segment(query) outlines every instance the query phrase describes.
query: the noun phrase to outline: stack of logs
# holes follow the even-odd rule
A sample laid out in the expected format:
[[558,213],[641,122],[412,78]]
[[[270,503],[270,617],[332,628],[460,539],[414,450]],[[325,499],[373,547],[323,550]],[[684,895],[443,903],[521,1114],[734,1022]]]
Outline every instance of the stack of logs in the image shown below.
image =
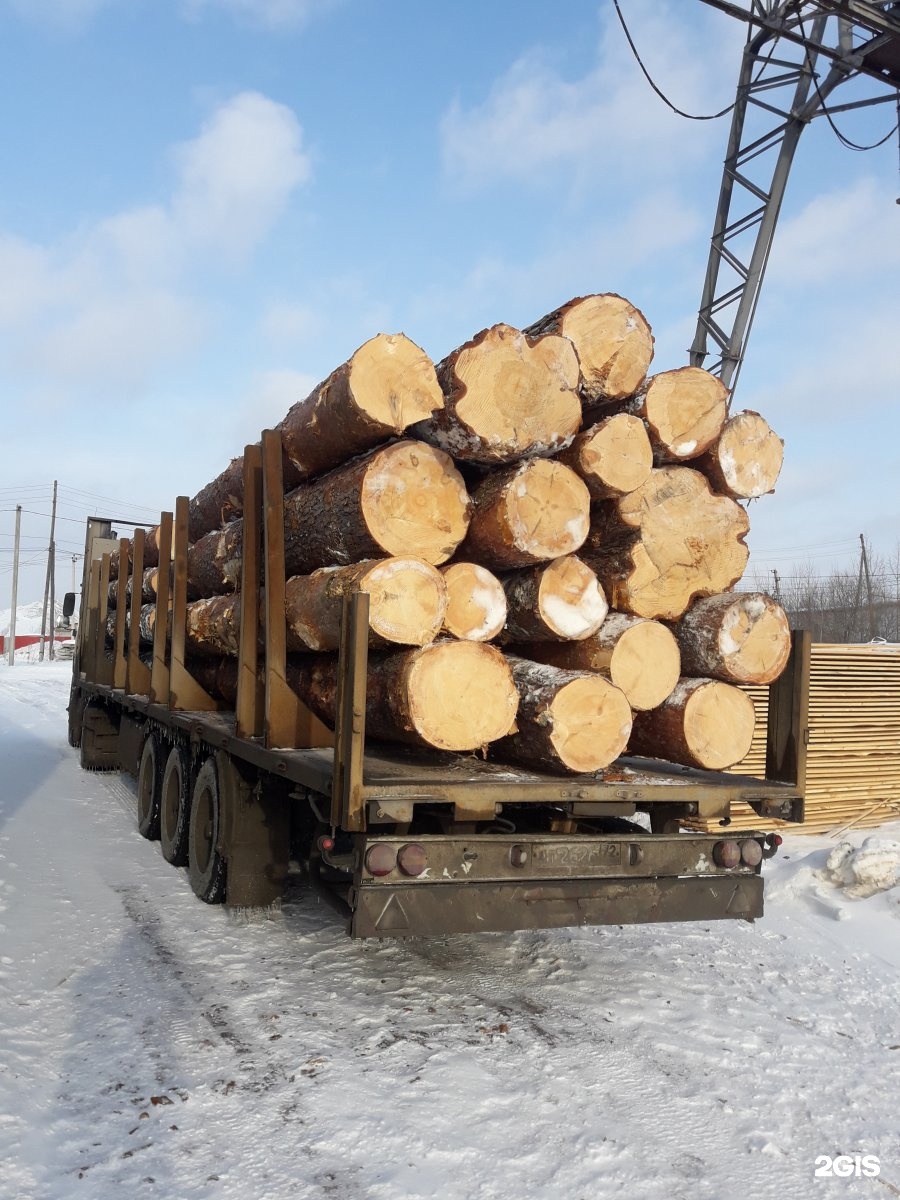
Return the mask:
[[[551,770],[598,772],[624,752],[720,770],[745,757],[754,729],[753,703],[737,684],[767,684],[783,670],[789,650],[788,620],[768,595],[731,592],[747,564],[745,501],[772,491],[781,466],[783,444],[757,412],[728,413],[728,393],[717,377],[688,366],[648,376],[654,340],[644,315],[622,296],[603,294],[574,299],[522,331],[501,323],[482,332],[436,365],[404,335],[377,335],[287,413],[281,424],[285,482],[286,611],[291,685],[321,720],[334,724],[341,598],[356,588],[370,595],[370,639],[367,727],[370,736],[451,751],[483,750],[492,758]],[[242,551],[243,462],[238,458],[190,502],[188,645],[193,669],[208,690],[233,703]],[[148,566],[143,579],[145,601],[153,600],[158,566]],[[141,636],[151,639],[155,609],[149,602],[142,612]]]

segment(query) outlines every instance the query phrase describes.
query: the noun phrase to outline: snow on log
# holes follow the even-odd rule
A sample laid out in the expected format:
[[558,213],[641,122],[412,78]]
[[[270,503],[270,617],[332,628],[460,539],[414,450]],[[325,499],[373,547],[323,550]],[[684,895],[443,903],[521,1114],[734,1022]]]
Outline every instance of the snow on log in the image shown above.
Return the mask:
[[653,337],[649,325],[640,310],[623,297],[609,293],[576,298],[529,326],[525,331],[528,335],[559,334],[571,339],[579,357],[581,370],[581,393],[586,406],[625,399],[637,391],[645,377],[653,355]]
[[611,611],[598,631],[584,640],[564,643],[545,642],[531,643],[517,648],[524,657],[571,670],[593,671],[603,675],[623,691],[633,710],[640,711],[655,708],[665,700],[675,687],[681,674],[681,662],[678,643],[668,628],[657,621]]
[[515,642],[541,640],[574,640],[588,637],[599,629],[608,611],[608,604],[594,572],[575,555],[567,555],[548,564],[527,569],[502,577],[507,603],[507,618],[502,635],[503,642]]
[[448,455],[420,441],[403,440],[374,451],[290,492],[285,500],[285,544],[288,575],[307,574],[322,566],[349,564],[372,558],[413,555],[437,566],[451,557],[464,537],[468,527],[471,503],[462,478]]
[[599,500],[618,497],[636,489],[648,478],[653,465],[653,452],[645,425],[638,417],[625,413],[620,413],[604,418],[578,435],[570,446],[559,453],[558,460],[573,469],[586,484],[593,500]]
[[790,626],[784,610],[765,593],[726,593],[698,600],[674,628],[681,650],[683,674],[705,676],[743,684],[768,684],[778,678],[786,665],[790,652]]
[[437,372],[444,395],[444,407],[412,428],[411,432],[461,460],[488,464],[509,463],[530,455],[552,453],[568,443],[581,426],[582,414],[578,394],[579,362],[571,342],[562,336],[530,337],[508,325],[499,324],[481,332],[438,364]]
[[497,636],[505,625],[507,609],[505,592],[499,579],[485,567],[471,562],[456,562],[441,569],[447,590],[447,607],[443,629],[449,636],[463,640],[488,641]]
[[702,769],[723,770],[741,761],[750,749],[755,721],[754,704],[747,694],[731,684],[703,678],[683,678],[662,705],[650,711],[635,714],[634,726],[629,744],[629,753],[668,761]]
[[535,459],[489,473],[474,493],[475,509],[466,539],[460,549],[460,557],[478,561],[492,569],[510,569],[548,561],[577,551],[587,535],[590,522],[590,497],[586,485],[565,465],[552,460]]
[[719,438],[693,465],[707,475],[715,491],[736,499],[751,499],[773,492],[782,467],[784,443],[760,414],[748,410],[735,414],[726,421]]
[[611,606],[616,610],[647,617],[674,620],[680,618],[694,599],[729,590],[744,572],[749,552],[744,540],[750,527],[746,511],[731,498],[715,495],[702,473],[685,467],[656,467],[645,484],[617,501],[607,501],[595,507],[590,534],[579,555],[597,572]]
[[322,567],[309,575],[293,577],[287,581],[285,591],[289,650],[335,650],[339,647],[343,597],[357,590],[369,595],[369,645],[394,644],[420,646],[433,642],[441,630],[447,609],[447,588],[440,572],[424,560],[408,556],[367,561],[343,567]]
[[683,367],[659,373],[651,377],[634,397],[623,405],[623,410],[642,419],[646,425],[657,462],[678,462],[695,458],[705,452],[719,437],[727,416],[728,391],[720,379],[701,368]]
[[624,751],[632,727],[632,715],[627,699],[621,691],[602,676],[586,672],[568,671],[508,655],[508,659],[519,695],[519,706],[515,732],[499,741],[492,749],[493,757],[558,771],[593,772],[604,768]]
[[[507,734],[514,724],[518,697],[509,665],[496,647],[480,642],[446,640],[416,649],[371,654],[367,679],[366,729],[369,736],[451,751],[476,750]],[[319,718],[333,726],[336,712],[337,668],[334,657],[323,655],[289,660],[288,681]]]

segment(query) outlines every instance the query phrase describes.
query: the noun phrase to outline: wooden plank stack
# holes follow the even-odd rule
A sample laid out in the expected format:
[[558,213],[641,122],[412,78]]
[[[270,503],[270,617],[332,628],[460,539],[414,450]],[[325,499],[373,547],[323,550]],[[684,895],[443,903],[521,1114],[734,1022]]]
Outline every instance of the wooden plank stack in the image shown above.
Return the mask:
[[[348,589],[361,588],[371,595],[369,730],[373,735],[445,750],[482,750],[492,757],[558,771],[599,772],[625,750],[717,770],[745,757],[754,729],[753,706],[737,685],[769,683],[785,665],[789,634],[785,616],[770,597],[731,592],[746,566],[748,518],[741,501],[772,491],[781,465],[781,441],[755,412],[728,416],[728,393],[718,379],[695,367],[649,374],[654,340],[644,314],[621,296],[607,294],[575,298],[521,331],[503,323],[481,332],[435,365],[405,335],[377,335],[290,410],[281,423],[285,482],[286,609],[292,685],[322,720],[334,719],[334,657],[341,600]],[[243,531],[241,459],[236,459],[190,503],[188,647],[208,664],[203,678],[228,679],[214,661],[235,653]]]

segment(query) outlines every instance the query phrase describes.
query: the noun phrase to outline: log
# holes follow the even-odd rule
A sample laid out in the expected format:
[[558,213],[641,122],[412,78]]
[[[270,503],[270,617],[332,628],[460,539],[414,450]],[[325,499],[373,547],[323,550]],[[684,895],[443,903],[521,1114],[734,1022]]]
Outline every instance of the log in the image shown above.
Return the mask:
[[[368,736],[452,751],[478,750],[508,733],[514,724],[518,698],[509,665],[497,648],[485,643],[449,640],[414,649],[371,654],[367,682],[366,723]],[[334,657],[322,655],[290,660],[288,678],[292,686],[319,718],[333,726],[336,712],[337,668]]]
[[684,367],[659,373],[651,377],[634,397],[623,405],[623,411],[639,417],[645,422],[657,462],[678,462],[693,459],[704,453],[720,436],[727,414],[728,391],[721,380],[701,368]]
[[622,690],[634,711],[643,711],[657,707],[671,694],[681,675],[681,661],[678,643],[668,628],[657,621],[611,611],[598,631],[584,640],[564,643],[544,642],[528,644],[519,648],[520,653],[527,658],[570,670],[592,671],[601,674]]
[[[153,566],[157,566],[159,562],[159,548],[158,544],[159,526],[155,526],[146,531],[143,561],[144,569]],[[119,572],[119,562],[120,552],[118,548],[110,554],[110,580],[117,579]],[[129,542],[128,558],[129,568],[133,561],[133,538]]]
[[440,633],[448,607],[447,588],[441,573],[424,560],[407,556],[368,561],[344,567],[323,567],[309,575],[288,579],[285,592],[289,650],[335,650],[339,647],[343,597],[355,590],[369,594],[369,646],[392,644],[419,646],[432,642]]
[[552,770],[582,773],[599,771],[624,752],[632,726],[632,714],[624,694],[603,677],[589,672],[567,671],[509,656],[513,678],[519,693],[519,708],[516,720],[516,732],[498,741],[491,751],[492,756]]
[[188,548],[188,584],[193,594],[203,597],[221,593],[233,592],[239,589],[241,577],[243,538],[243,520],[239,517],[220,530],[214,530],[200,538]]
[[463,640],[488,641],[499,635],[506,621],[507,606],[505,592],[498,578],[483,566],[469,562],[456,562],[441,569],[447,590],[447,606],[443,629],[449,636]]
[[581,394],[586,406],[621,400],[630,396],[639,388],[645,377],[653,355],[653,337],[649,325],[641,312],[623,297],[610,293],[576,298],[529,326],[524,332],[530,336],[552,333],[570,337],[578,354],[581,368]]
[[[142,603],[151,603],[156,599],[157,590],[158,567],[149,567],[144,570],[142,580]],[[108,602],[110,607],[116,608],[118,603],[120,581],[118,577],[110,581],[108,592]],[[125,600],[126,606],[130,604],[133,587],[133,577],[129,575],[125,591]]]
[[576,552],[587,537],[590,521],[590,497],[586,485],[566,465],[550,460],[536,459],[490,473],[479,485],[474,495],[475,509],[466,539],[460,549],[460,557],[473,559],[493,569],[511,569],[548,561]]
[[753,702],[743,691],[725,682],[699,678],[683,678],[662,705],[650,711],[635,714],[634,726],[629,744],[629,753],[668,761],[702,769],[722,770],[735,764],[747,755],[752,741],[755,718]]
[[205,657],[238,656],[240,640],[240,595],[219,595],[192,602],[186,606],[186,645],[191,652]]
[[732,416],[726,421],[718,440],[694,465],[709,478],[714,490],[735,499],[751,499],[773,492],[783,463],[784,442],[774,432],[762,416],[754,411],[746,410]]
[[306,398],[293,406],[277,427],[282,435],[285,453],[297,470],[300,481],[322,473],[401,434],[414,424],[443,409],[443,400],[434,365],[426,353],[403,334],[379,334],[365,343]]
[[684,675],[709,677],[742,684],[769,684],[781,675],[790,654],[790,626],[784,610],[768,594],[758,593],[726,593],[699,600],[689,609],[675,629],[681,652]]
[[578,435],[570,446],[559,453],[558,460],[573,469],[585,483],[593,500],[599,500],[618,497],[634,490],[647,480],[653,465],[653,452],[644,423],[637,417],[624,412],[604,418]]
[[435,566],[449,560],[465,536],[472,507],[462,479],[448,455],[422,442],[403,440],[377,450],[289,493],[285,500],[285,543],[287,570],[290,575],[307,574],[321,566],[346,565],[366,559],[411,554]]
[[646,483],[620,500],[604,502],[595,509],[590,533],[580,555],[596,572],[613,609],[639,616],[671,620],[679,619],[694,599],[731,589],[744,572],[749,552],[744,540],[750,527],[745,510],[731,498],[715,495],[704,475],[690,468],[669,466],[654,469]]
[[594,572],[574,554],[556,559],[550,563],[504,576],[502,580],[507,602],[507,618],[502,635],[503,642],[528,642],[536,640],[560,641],[587,638],[600,628],[608,612],[608,604]]
[[509,463],[530,455],[552,453],[568,443],[581,426],[582,412],[578,395],[579,361],[570,340],[559,336],[529,337],[509,325],[499,324],[481,332],[438,364],[437,373],[444,395],[444,407],[413,427],[411,433],[461,460],[487,464]]

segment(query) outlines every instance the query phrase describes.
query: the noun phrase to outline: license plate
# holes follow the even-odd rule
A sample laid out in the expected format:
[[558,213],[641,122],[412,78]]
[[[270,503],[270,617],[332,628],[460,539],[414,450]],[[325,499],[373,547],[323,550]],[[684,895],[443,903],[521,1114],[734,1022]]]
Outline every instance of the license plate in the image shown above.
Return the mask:
[[595,868],[607,864],[620,862],[622,846],[614,843],[595,844],[589,845],[565,844],[536,845],[533,854],[533,863],[537,866],[552,868]]

